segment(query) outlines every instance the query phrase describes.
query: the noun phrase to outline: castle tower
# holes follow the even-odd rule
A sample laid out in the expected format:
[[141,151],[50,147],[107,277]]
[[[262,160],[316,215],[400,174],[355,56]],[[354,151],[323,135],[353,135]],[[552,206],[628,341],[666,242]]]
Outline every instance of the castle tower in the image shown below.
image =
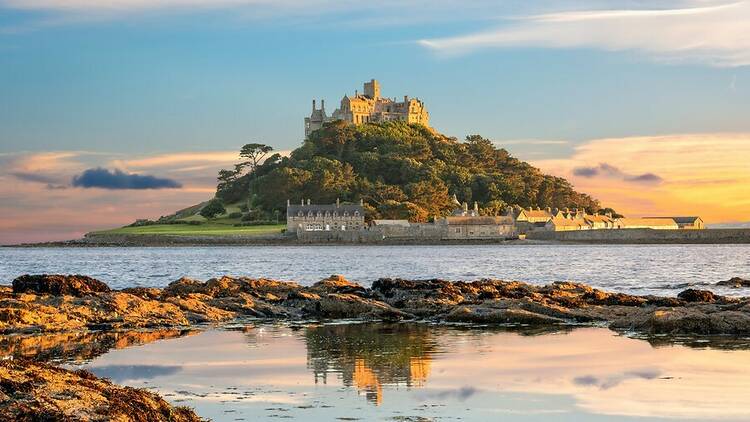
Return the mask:
[[372,99],[380,99],[380,85],[378,81],[372,78],[369,82],[364,82],[364,95],[369,97]]

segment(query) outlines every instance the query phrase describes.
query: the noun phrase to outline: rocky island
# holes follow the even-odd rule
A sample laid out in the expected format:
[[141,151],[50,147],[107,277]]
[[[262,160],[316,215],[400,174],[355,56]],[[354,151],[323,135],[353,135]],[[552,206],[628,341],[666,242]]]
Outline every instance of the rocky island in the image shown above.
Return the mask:
[[[602,291],[580,283],[562,282],[541,286],[515,281],[484,279],[475,281],[417,280],[383,278],[366,287],[334,275],[310,286],[285,281],[227,276],[204,281],[182,278],[162,289],[140,287],[112,290],[104,283],[90,277],[77,275],[25,275],[14,280],[12,286],[0,287],[0,330],[4,338],[20,338],[31,333],[54,333],[61,338],[56,348],[89,356],[98,352],[87,345],[87,336],[111,336],[108,341],[118,347],[182,335],[191,329],[252,319],[301,321],[320,320],[348,320],[413,321],[512,326],[553,327],[587,325],[606,326],[613,330],[645,334],[714,335],[750,335],[750,299],[719,296],[707,290],[687,289],[676,297],[640,296]],[[189,409],[173,407],[153,393],[114,385],[85,372],[76,372],[27,359],[22,342],[14,341],[13,353],[0,367],[0,414],[16,420],[32,420],[44,416],[98,421],[108,415],[127,414],[134,420],[200,420]],[[158,330],[145,336],[123,334],[134,330]],[[140,413],[127,410],[137,404]],[[70,386],[62,392],[60,385]]]

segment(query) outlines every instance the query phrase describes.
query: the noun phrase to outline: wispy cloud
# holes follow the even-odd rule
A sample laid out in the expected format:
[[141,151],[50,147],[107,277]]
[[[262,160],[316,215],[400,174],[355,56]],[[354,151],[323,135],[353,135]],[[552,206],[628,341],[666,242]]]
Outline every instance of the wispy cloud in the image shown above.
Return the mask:
[[717,66],[741,66],[750,65],[750,0],[744,0],[735,2],[704,0],[690,2],[688,6],[654,10],[607,10],[573,11],[527,16],[505,21],[505,25],[498,28],[451,37],[419,40],[419,44],[440,53],[449,55],[462,54],[484,48],[506,48],[523,47],[560,49],[587,48],[611,51],[637,51],[659,60],[706,63]]
[[599,165],[591,167],[587,166],[573,168],[573,174],[580,177],[589,178],[599,177],[622,180],[627,182],[648,183],[658,183],[663,180],[661,177],[653,173],[649,172],[638,174],[630,174],[623,171],[617,167],[607,163],[600,163]]

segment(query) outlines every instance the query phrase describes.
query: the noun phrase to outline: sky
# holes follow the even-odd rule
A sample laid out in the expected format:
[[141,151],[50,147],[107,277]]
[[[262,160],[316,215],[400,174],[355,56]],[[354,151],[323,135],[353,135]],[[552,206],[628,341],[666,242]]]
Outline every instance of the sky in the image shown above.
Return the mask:
[[0,243],[76,238],[91,230],[123,225],[140,218],[155,218],[210,198],[218,169],[232,165],[241,144],[260,141],[286,152],[302,144],[304,116],[310,112],[312,98],[325,99],[330,113],[344,94],[351,94],[370,78],[380,79],[384,96],[407,95],[425,100],[435,129],[459,139],[477,133],[548,172],[569,178],[575,186],[629,216],[698,214],[711,224],[750,220],[750,164],[750,0],[581,0],[573,1],[407,0],[374,2],[325,0],[0,0],[0,214]]

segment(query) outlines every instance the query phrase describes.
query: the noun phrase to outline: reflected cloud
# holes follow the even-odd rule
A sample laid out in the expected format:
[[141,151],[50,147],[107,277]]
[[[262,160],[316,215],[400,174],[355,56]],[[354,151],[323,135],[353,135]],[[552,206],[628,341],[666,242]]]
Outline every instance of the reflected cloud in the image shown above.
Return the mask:
[[109,379],[116,383],[125,383],[129,381],[144,380],[149,380],[158,377],[172,375],[182,370],[180,366],[160,365],[109,365],[107,366],[90,366],[86,369],[100,377]]
[[600,389],[605,390],[612,388],[620,384],[624,381],[630,379],[641,379],[650,380],[658,378],[661,374],[659,370],[651,369],[646,369],[641,371],[629,371],[622,374],[609,376],[602,378],[591,375],[580,376],[573,379],[574,384],[582,386],[594,386]]

